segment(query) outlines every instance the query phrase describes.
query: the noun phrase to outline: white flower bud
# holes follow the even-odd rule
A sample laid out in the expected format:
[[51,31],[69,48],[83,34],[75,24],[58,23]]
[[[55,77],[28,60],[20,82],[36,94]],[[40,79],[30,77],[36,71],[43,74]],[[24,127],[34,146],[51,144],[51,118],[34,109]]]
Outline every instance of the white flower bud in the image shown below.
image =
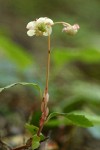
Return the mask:
[[74,35],[78,32],[79,28],[80,28],[78,24],[74,24],[72,27],[71,25],[65,26],[64,24],[64,27],[62,31],[63,31],[70,35]]

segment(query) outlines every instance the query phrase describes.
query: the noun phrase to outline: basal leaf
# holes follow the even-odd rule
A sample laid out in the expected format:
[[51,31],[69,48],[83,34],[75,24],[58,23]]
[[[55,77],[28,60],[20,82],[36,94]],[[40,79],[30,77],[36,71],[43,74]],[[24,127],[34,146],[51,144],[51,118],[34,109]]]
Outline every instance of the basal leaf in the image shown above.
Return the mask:
[[40,145],[40,137],[36,135],[34,135],[32,139],[32,150],[37,149]]
[[4,90],[8,89],[17,85],[21,85],[25,86],[26,85],[30,85],[34,87],[39,90],[41,96],[41,92],[42,94],[40,87],[39,88],[38,84],[34,83],[29,83],[23,82],[19,82],[17,83],[16,83],[6,86],[2,88],[0,88],[0,92],[4,91]]
[[72,123],[78,126],[85,127],[89,127],[93,126],[92,122],[87,118],[86,119],[85,115],[79,115],[75,114],[71,113],[73,114],[69,114],[68,113],[67,118],[72,121]]
[[27,123],[25,126],[26,129],[33,135],[37,134],[38,129],[39,128],[35,126]]
[[37,149],[40,145],[40,143],[38,142],[34,142],[33,140],[32,145],[32,150]]
[[46,138],[45,137],[41,132],[40,137],[40,141],[42,141]]
[[61,113],[56,112],[52,113],[48,116],[47,121],[48,121],[52,118],[58,116],[62,116],[67,118],[71,123],[73,125],[84,127],[90,127],[94,125],[92,123],[88,118],[87,119],[85,115],[72,113]]
[[55,127],[68,125],[72,125],[72,122],[68,119],[64,117],[63,118],[53,119],[52,119],[45,123],[47,124],[44,125],[51,127]]
[[47,121],[48,121],[52,118],[54,117],[63,115],[65,113],[52,112],[54,113],[52,113],[48,116]]
[[81,111],[77,111],[74,113],[86,116],[86,118],[92,122],[94,126],[95,125],[100,125],[100,116],[92,113],[91,114],[86,112]]

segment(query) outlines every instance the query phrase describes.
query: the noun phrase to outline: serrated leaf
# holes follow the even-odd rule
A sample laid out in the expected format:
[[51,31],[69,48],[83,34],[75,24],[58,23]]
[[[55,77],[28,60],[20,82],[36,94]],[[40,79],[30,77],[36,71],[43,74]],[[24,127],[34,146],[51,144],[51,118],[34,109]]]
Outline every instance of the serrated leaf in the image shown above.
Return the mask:
[[85,127],[89,127],[93,126],[92,122],[87,118],[86,119],[85,115],[69,114],[68,113],[67,118],[72,121],[72,123],[78,126]]
[[100,116],[97,115],[92,113],[91,114],[83,111],[75,111],[76,114],[80,114],[86,116],[86,118],[87,118],[95,125],[100,125]]
[[73,125],[84,127],[89,127],[93,126],[92,122],[87,118],[86,119],[85,115],[72,113],[61,113],[56,112],[52,113],[48,116],[47,121],[48,121],[52,118],[58,116],[62,116],[67,118],[71,123]]
[[17,85],[21,85],[25,86],[26,85],[30,85],[34,87],[39,90],[41,96],[41,92],[42,94],[40,87],[39,88],[38,84],[34,83],[30,83],[22,82],[17,82],[19,83],[14,83],[9,85],[2,88],[0,88],[0,92],[4,91],[4,90],[8,89]]
[[36,135],[34,135],[32,139],[32,150],[37,149],[40,145],[40,137]]
[[39,128],[33,125],[27,123],[25,126],[26,129],[33,135],[37,134],[37,132]]

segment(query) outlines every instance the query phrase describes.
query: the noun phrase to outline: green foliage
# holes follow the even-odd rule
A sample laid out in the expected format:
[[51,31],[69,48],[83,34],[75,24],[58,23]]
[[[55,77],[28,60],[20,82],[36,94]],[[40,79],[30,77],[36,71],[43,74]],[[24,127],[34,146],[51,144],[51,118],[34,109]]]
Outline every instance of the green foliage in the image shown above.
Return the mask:
[[[39,129],[38,127],[31,124],[26,123],[25,127],[32,135],[32,136],[37,134],[37,133]],[[41,132],[40,137],[40,141],[44,140],[45,138],[43,134]]]
[[34,83],[28,83],[24,82],[20,82],[18,83],[14,83],[10,85],[6,86],[2,88],[0,88],[0,92],[4,91],[4,90],[8,89],[17,85],[21,85],[25,86],[26,85],[30,85],[34,87],[39,90],[41,96],[41,92],[42,94],[40,87],[39,88],[38,84]]
[[40,137],[36,135],[34,135],[32,139],[32,150],[37,149],[40,145]]
[[79,97],[82,97],[87,103],[92,102],[90,103],[96,104],[94,103],[100,104],[100,86],[98,84],[92,83],[83,82],[80,81],[76,83],[75,81],[71,87],[72,89],[72,93],[73,93]]
[[76,125],[84,127],[89,127],[93,126],[92,122],[87,118],[86,117],[85,115],[75,114],[69,114],[68,113],[67,118],[72,121],[74,125]]
[[74,125],[84,127],[89,127],[93,126],[92,122],[84,115],[83,115],[79,113],[59,113],[56,112],[52,113],[48,116],[47,121],[48,121],[52,118],[57,116],[61,116],[65,117],[69,120],[71,125]]
[[54,49],[52,54],[52,58],[54,62],[54,64],[62,66],[63,65],[67,62],[68,64],[68,62],[77,61],[81,61],[87,63],[95,63],[100,62],[100,51],[96,49],[91,48],[83,49],[75,50],[77,49],[72,49],[68,48],[70,49],[60,48],[62,49],[56,48],[58,49]]
[[33,57],[32,59],[31,55],[29,55],[26,51],[25,53],[25,49],[20,46],[16,44],[8,38],[4,36],[0,35],[0,51],[1,51],[5,54],[19,66],[17,67],[20,67],[22,69],[32,64],[33,62]]
[[32,137],[32,148],[33,150],[39,147],[40,146],[40,142],[46,138],[44,136],[41,132],[40,136],[37,136],[37,131],[38,133],[39,128],[33,125],[27,123],[25,126],[26,129],[31,133]]
[[35,135],[37,133],[38,129],[39,128],[35,126],[30,124],[26,123],[25,128],[33,135]]
[[98,124],[100,127],[100,116],[95,114],[91,113],[88,112],[88,113],[80,111],[77,111],[76,114],[81,114],[85,116],[87,117],[85,118],[88,118],[92,123],[92,124],[97,126]]
[[[47,126],[51,126],[66,125],[74,125],[84,127],[91,127],[95,125],[100,125],[100,116],[95,115],[97,114],[92,114],[81,111],[75,111],[77,112],[65,113],[60,113],[54,112],[49,115],[46,124],[47,122]],[[54,117],[59,117],[55,119],[51,119]],[[65,118],[62,118],[63,117]]]

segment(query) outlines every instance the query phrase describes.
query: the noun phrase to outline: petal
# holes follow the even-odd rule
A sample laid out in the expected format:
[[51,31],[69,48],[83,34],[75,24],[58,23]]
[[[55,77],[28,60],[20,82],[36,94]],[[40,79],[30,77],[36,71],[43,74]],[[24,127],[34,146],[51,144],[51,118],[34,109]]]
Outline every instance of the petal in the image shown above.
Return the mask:
[[77,30],[81,27],[77,24],[74,24],[73,27],[73,29]]
[[28,36],[32,36],[35,35],[35,30],[28,30],[27,33]]
[[46,18],[45,23],[51,25],[53,25],[54,24],[53,20],[52,20],[48,18]]
[[46,19],[46,17],[41,17],[35,21],[38,23],[44,23]]
[[44,32],[43,34],[44,36],[48,36],[48,32]]
[[35,27],[36,21],[32,21],[28,23],[26,27],[28,29],[33,29]]
[[48,28],[47,26],[46,30],[47,31],[42,34],[45,36],[47,36],[51,34],[52,32],[52,28],[50,27]]
[[52,32],[52,27],[48,27],[50,28],[47,28],[47,32],[49,33],[49,36]]

